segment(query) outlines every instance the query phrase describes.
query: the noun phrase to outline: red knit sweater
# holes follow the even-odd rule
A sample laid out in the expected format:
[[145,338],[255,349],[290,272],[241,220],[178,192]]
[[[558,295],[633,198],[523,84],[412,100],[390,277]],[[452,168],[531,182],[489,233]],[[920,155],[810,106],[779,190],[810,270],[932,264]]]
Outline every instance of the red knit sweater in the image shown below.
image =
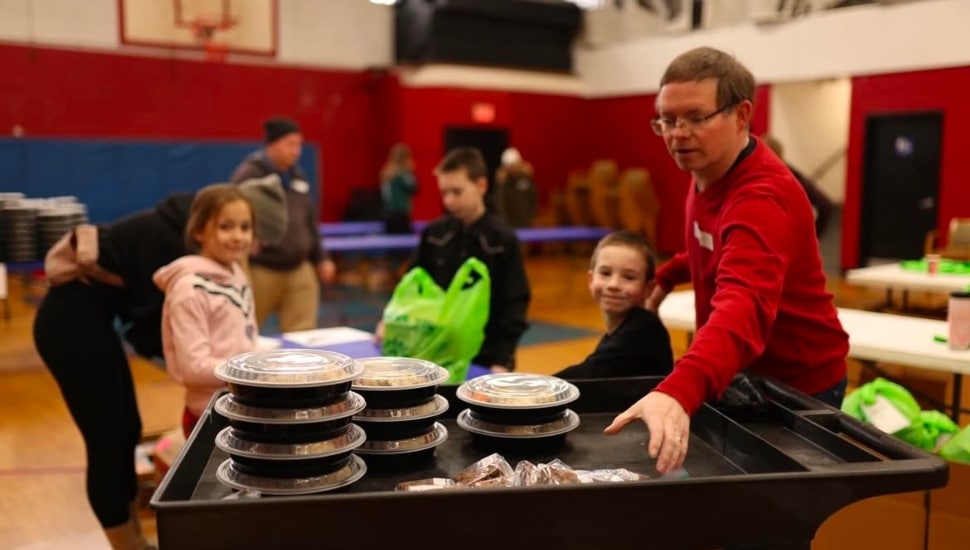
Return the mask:
[[686,253],[679,253],[659,270],[656,281],[667,291],[678,284],[693,281],[697,329],[693,343],[672,372],[656,389],[675,398],[692,415],[705,400],[720,396],[735,374],[744,369],[753,374],[774,377],[810,395],[829,389],[845,377],[848,339],[837,317],[831,294],[827,290],[808,197],[789,170],[764,144],[757,142],[753,152],[739,161],[725,177],[698,193],[693,182],[686,203]]

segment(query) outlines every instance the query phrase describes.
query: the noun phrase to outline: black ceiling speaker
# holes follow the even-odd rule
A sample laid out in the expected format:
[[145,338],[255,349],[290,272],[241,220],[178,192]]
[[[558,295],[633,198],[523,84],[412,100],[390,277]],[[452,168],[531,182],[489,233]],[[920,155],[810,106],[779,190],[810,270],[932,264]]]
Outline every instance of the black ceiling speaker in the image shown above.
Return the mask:
[[581,24],[581,11],[574,4],[559,0],[402,0],[395,7],[395,58],[397,63],[427,63],[432,62],[495,66],[511,68],[568,72],[573,71],[572,46]]

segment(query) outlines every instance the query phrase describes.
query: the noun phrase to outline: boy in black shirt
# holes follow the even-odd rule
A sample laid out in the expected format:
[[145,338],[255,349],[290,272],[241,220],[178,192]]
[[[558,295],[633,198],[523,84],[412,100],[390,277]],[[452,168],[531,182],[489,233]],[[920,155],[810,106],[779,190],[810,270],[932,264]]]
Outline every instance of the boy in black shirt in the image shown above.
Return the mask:
[[[441,288],[447,288],[458,269],[469,257],[476,257],[487,265],[491,281],[489,317],[484,330],[485,338],[478,355],[472,360],[473,364],[489,367],[494,372],[513,371],[515,351],[520,338],[527,328],[526,313],[530,298],[530,290],[520,252],[520,245],[515,231],[497,216],[486,211],[484,198],[488,187],[486,165],[480,152],[473,148],[458,148],[449,152],[435,170],[439,189],[446,215],[430,223],[422,233],[418,249],[410,267],[423,267]],[[383,325],[379,324],[376,330],[377,339],[383,338]]]
[[669,374],[673,367],[673,356],[668,332],[656,314],[643,308],[644,298],[650,294],[654,284],[655,264],[652,252],[643,237],[630,231],[617,231],[601,239],[593,253],[588,278],[590,293],[602,311],[606,325],[606,333],[592,354],[581,363],[562,370],[555,376],[572,379],[661,375]]

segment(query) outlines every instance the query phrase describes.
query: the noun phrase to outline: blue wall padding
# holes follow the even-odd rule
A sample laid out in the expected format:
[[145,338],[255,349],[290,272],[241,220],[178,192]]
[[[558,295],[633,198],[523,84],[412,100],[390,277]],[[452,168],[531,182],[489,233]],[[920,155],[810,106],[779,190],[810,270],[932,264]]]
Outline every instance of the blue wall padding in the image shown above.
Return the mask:
[[[0,139],[0,192],[21,192],[32,198],[73,195],[88,206],[88,218],[94,222],[109,222],[128,214],[151,206],[166,195],[179,191],[193,191],[211,183],[228,181],[232,171],[245,156],[260,147],[260,142],[159,142],[108,140]],[[319,161],[316,147],[305,144],[300,163],[313,187],[313,195],[318,197],[317,186]]]

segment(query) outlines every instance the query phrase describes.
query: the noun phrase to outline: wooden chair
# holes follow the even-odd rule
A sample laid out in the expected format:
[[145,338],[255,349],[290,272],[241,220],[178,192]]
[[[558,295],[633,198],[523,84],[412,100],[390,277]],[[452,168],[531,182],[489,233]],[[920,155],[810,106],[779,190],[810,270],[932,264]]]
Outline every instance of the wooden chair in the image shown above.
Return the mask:
[[618,169],[617,164],[614,160],[598,160],[593,163],[589,171],[589,207],[593,223],[601,227],[614,228],[619,227]]
[[927,234],[925,245],[925,254],[938,254],[944,258],[965,261],[970,261],[970,218],[954,218],[950,221],[947,240],[944,247],[940,248],[939,245],[936,231],[932,231]]
[[589,183],[585,173],[574,171],[570,173],[565,194],[565,207],[571,225],[582,226],[592,225],[592,218],[589,208]]
[[623,172],[620,178],[619,189],[619,213],[620,227],[643,234],[653,248],[657,247],[657,230],[660,205],[650,178],[649,171],[644,168],[629,168]]

